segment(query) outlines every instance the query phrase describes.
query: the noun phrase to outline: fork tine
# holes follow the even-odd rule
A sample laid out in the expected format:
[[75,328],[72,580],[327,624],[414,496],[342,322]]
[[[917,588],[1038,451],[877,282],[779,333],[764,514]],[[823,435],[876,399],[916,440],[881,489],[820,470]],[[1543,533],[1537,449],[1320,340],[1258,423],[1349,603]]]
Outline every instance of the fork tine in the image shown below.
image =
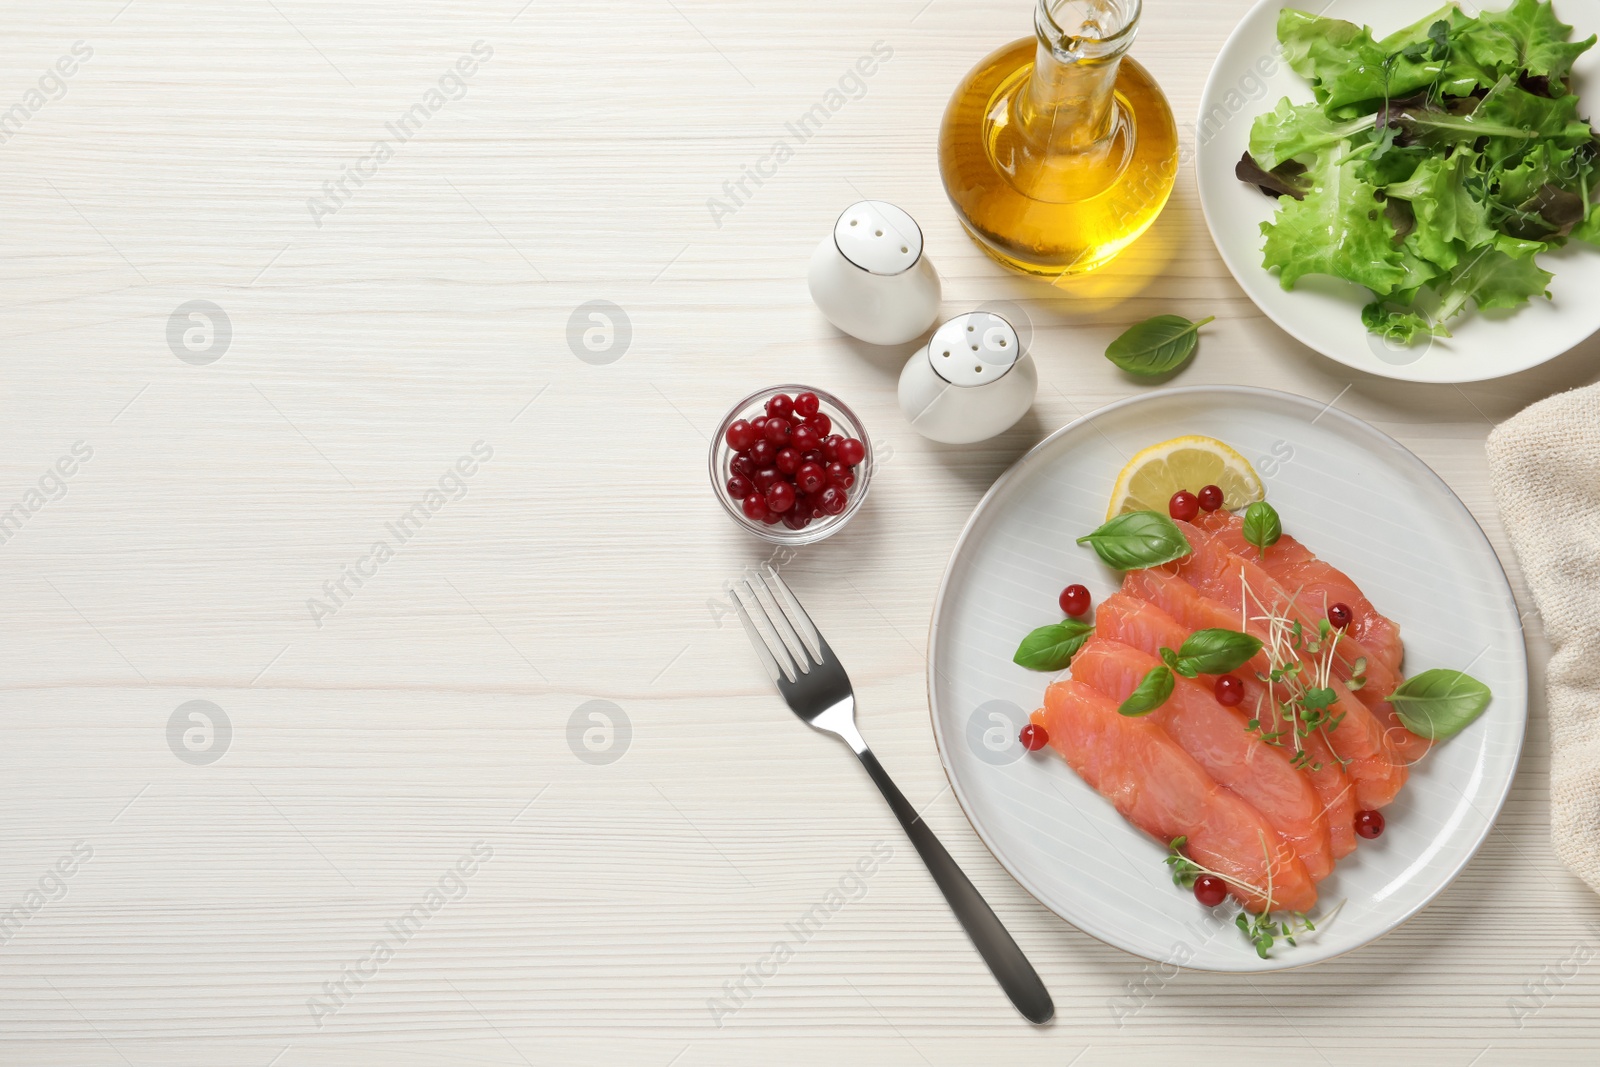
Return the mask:
[[813,663],[820,664],[825,657],[826,644],[817,628],[792,591],[773,567],[764,564],[763,583],[768,586],[770,592],[807,652]]
[[760,605],[773,632],[796,670],[802,674],[809,673],[816,660],[807,644],[797,631],[783,606],[780,598],[755,570],[746,570],[744,579],[756,601]]
[[[729,588],[730,597],[742,623],[753,648],[775,684],[785,680],[791,682],[795,681],[795,673],[788,665],[788,657],[784,656],[784,664],[780,665],[779,661],[775,658],[767,640],[745,608],[742,598],[736,584]],[[756,603],[764,618],[766,614],[757,598]]]

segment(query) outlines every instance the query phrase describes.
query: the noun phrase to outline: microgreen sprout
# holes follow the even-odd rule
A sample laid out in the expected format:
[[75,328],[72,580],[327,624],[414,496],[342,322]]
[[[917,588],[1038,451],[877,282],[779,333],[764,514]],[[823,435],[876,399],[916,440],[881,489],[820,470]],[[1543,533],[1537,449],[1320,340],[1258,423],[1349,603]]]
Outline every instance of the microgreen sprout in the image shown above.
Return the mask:
[[[1292,748],[1291,764],[1317,772],[1323,765],[1312,758],[1304,743],[1316,731],[1326,738],[1341,722],[1344,714],[1335,710],[1340,694],[1333,686],[1333,670],[1342,633],[1325,618],[1319,620],[1313,633],[1296,614],[1297,592],[1280,605],[1266,606],[1251,588],[1241,567],[1241,613],[1244,622],[1261,624],[1267,633],[1263,645],[1271,669],[1256,674],[1267,686],[1271,703],[1270,719],[1259,713],[1246,724],[1266,743]],[[1351,680],[1364,684],[1365,660],[1358,660]],[[1252,605],[1263,614],[1250,615]]]
[[1279,936],[1291,946],[1297,946],[1295,936],[1316,930],[1314,923],[1302,913],[1292,913],[1287,919],[1274,919],[1271,913],[1252,915],[1246,911],[1242,911],[1235,917],[1235,923],[1250,941],[1260,959],[1268,959],[1270,950]]

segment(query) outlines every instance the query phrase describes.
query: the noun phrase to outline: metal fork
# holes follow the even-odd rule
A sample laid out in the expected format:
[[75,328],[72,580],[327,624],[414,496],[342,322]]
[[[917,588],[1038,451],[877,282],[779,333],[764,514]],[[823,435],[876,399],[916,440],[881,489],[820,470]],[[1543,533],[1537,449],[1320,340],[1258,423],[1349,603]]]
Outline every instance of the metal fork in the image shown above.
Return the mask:
[[[1024,1017],[1037,1024],[1050,1020],[1054,1010],[1052,999],[1036,972],[996,915],[894,783],[862,738],[855,725],[853,689],[843,666],[782,578],[769,565],[760,572],[747,572],[733,590],[733,601],[754,648],[793,713],[813,727],[838,737],[850,746],[885,797],[957,917],[1010,1000]],[[770,637],[756,625],[758,616],[770,629]]]

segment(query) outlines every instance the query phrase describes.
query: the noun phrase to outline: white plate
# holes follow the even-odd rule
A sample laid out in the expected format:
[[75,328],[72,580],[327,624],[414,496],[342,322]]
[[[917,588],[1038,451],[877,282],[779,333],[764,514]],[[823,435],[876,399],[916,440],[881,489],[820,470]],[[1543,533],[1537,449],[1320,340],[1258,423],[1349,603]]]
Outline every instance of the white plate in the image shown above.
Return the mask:
[[[1020,460],[981,500],[955,548],[935,604],[930,640],[929,687],[934,729],[948,777],[974,828],[1008,871],[1043,904],[1090,935],[1148,959],[1215,971],[1264,971],[1315,963],[1369,943],[1415,914],[1451,881],[1483,841],[1509,790],[1523,738],[1527,707],[1526,660],[1518,611],[1497,557],[1468,511],[1432,471],[1404,447],[1361,421],[1298,396],[1245,387],[1167,389],[1113,404],[1056,432]],[[1021,669],[1010,661],[1019,639],[1035,627],[1061,618],[1056,596],[1070,582],[1084,582],[1099,601],[1116,590],[1118,576],[1073,539],[1101,524],[1115,476],[1129,455],[1150,444],[1186,433],[1210,434],[1228,442],[1257,465],[1286,530],[1354,578],[1376,605],[1403,627],[1407,675],[1437,666],[1468,670],[1492,689],[1494,700],[1477,722],[1424,757],[1391,807],[1383,837],[1361,844],[1323,884],[1315,919],[1343,900],[1339,914],[1293,948],[1281,945],[1260,961],[1223,906],[1215,916],[1172,882],[1163,863],[1167,849],[1129,824],[1050,750],[1026,754],[1015,737],[1054,676]]]
[[[1468,312],[1449,323],[1453,336],[1400,347],[1368,333],[1360,322],[1360,309],[1372,299],[1367,289],[1329,276],[1306,276],[1289,292],[1262,265],[1260,224],[1274,217],[1276,201],[1235,178],[1234,167],[1247,148],[1253,118],[1273,108],[1285,95],[1297,104],[1314,99],[1308,83],[1290,69],[1277,54],[1276,17],[1283,7],[1317,8],[1297,0],[1261,0],[1243,19],[1220,51],[1203,92],[1196,129],[1196,171],[1203,214],[1223,260],[1243,289],[1268,317],[1305,345],[1351,367],[1388,377],[1421,382],[1470,382],[1513,374],[1556,357],[1600,329],[1600,250],[1580,242],[1538,257],[1541,266],[1554,273],[1549,301],[1537,297],[1517,311]],[[1320,13],[1370,27],[1379,38],[1420,19],[1441,7],[1441,0],[1336,0]],[[1575,40],[1600,30],[1600,0],[1555,0],[1558,17],[1575,27]],[[1576,65],[1574,87],[1581,93],[1600,71],[1600,45],[1583,54]],[[1489,8],[1505,7],[1503,0],[1490,0]]]

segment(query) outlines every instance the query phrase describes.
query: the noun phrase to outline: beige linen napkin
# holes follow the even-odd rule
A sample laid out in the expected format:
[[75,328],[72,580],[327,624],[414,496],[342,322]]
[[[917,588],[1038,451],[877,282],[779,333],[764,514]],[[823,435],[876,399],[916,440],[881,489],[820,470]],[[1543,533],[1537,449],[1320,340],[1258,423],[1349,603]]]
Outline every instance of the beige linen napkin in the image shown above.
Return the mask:
[[1600,893],[1600,383],[1553,396],[1529,407],[1494,430],[1487,443],[1492,485],[1512,542],[1554,651],[1547,674],[1551,751],[1552,840],[1555,851],[1565,864]]

